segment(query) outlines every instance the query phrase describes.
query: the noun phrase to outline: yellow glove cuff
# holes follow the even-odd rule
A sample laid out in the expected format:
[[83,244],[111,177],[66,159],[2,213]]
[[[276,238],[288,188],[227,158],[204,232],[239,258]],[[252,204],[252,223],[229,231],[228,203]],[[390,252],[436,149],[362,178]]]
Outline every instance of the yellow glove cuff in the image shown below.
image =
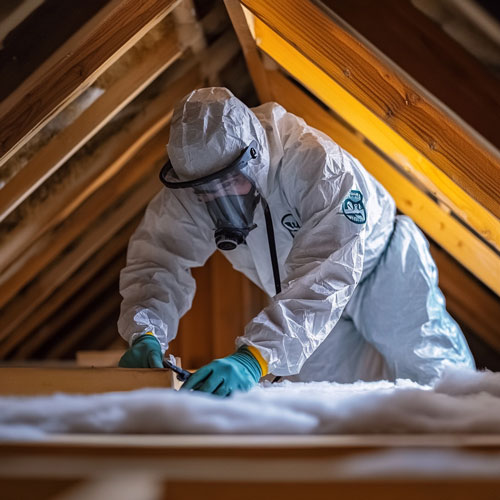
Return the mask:
[[268,374],[268,364],[264,358],[262,356],[259,350],[256,347],[247,345],[245,346],[248,350],[255,358],[259,364],[261,368],[262,373],[262,377]]

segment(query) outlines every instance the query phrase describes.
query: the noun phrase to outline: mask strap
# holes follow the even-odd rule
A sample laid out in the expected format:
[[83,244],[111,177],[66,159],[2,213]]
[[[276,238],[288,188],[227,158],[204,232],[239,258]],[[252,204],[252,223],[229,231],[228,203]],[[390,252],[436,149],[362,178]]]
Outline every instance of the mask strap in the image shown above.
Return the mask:
[[273,225],[272,220],[271,213],[269,207],[267,203],[261,195],[261,200],[264,210],[266,225],[267,234],[270,253],[273,271],[273,275],[274,279],[276,294],[281,293],[281,283],[279,271],[278,261],[275,242]]

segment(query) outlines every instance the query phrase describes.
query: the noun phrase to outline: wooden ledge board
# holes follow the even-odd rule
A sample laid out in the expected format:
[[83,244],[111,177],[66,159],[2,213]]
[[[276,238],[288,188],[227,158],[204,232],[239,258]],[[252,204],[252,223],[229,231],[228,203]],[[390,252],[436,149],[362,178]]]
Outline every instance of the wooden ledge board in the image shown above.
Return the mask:
[[0,444],[0,453],[22,453],[54,455],[60,456],[65,453],[72,454],[110,456],[114,455],[139,457],[154,456],[204,457],[208,456],[221,457],[245,456],[249,458],[260,456],[269,458],[306,456],[327,457],[345,456],[353,453],[392,449],[450,449],[483,452],[500,452],[500,435],[484,434],[382,434],[312,435],[210,435],[202,434],[197,435],[119,434],[56,434],[43,441],[31,442],[23,441],[15,442],[11,441]]
[[169,388],[173,386],[173,375],[170,370],[156,369],[101,368],[76,367],[0,367],[0,396],[23,396],[48,395],[58,392],[77,394],[86,394],[135,390],[149,387],[160,388]]

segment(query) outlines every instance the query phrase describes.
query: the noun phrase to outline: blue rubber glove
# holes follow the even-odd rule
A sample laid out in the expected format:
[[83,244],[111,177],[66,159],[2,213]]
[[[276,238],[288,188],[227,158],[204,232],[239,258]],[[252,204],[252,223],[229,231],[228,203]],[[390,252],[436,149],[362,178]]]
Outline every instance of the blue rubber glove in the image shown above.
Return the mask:
[[233,354],[224,358],[217,359],[199,369],[185,382],[181,388],[183,390],[193,390],[206,392],[221,396],[229,396],[234,390],[247,391],[257,384],[262,374],[261,366],[257,360],[246,347],[242,347]]
[[120,359],[118,366],[126,368],[163,368],[163,357],[159,341],[151,334],[145,334],[138,337],[131,346]]

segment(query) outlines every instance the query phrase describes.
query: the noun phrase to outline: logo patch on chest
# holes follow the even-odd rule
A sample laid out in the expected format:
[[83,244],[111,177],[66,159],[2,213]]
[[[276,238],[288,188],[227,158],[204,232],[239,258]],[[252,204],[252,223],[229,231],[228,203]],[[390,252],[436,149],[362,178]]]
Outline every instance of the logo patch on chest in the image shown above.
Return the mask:
[[300,229],[300,225],[291,213],[287,213],[289,214],[284,215],[281,220],[282,225],[289,231],[292,237],[295,237],[296,232]]
[[363,202],[363,195],[360,191],[356,190],[351,190],[348,196],[344,201],[342,205],[342,213],[352,222],[358,224],[362,224],[366,222],[366,211]]

